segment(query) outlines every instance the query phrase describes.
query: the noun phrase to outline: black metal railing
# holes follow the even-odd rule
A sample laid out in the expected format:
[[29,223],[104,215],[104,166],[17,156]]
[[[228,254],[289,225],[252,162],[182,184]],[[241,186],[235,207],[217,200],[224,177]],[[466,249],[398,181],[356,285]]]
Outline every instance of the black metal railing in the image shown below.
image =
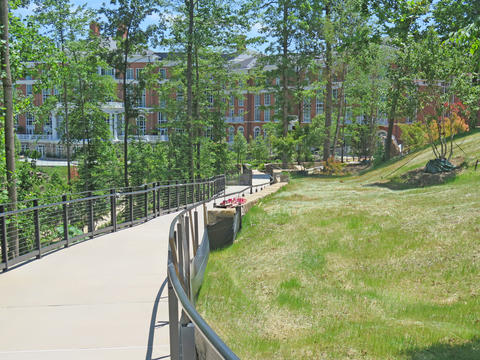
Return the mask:
[[[170,341],[170,358],[174,360],[195,358],[202,359],[223,359],[234,360],[239,359],[207,323],[195,309],[195,302],[202,282],[210,251],[207,227],[207,200],[189,206],[175,217],[170,226],[168,260],[168,290]],[[227,194],[219,194],[214,196],[214,202],[224,198],[256,192],[270,184],[270,180],[257,185],[251,185],[239,191]],[[241,224],[241,216],[237,207],[238,221],[232,222],[234,237]],[[203,234],[200,234],[199,223],[199,208],[203,209]]]
[[19,263],[40,257],[46,253],[103,234],[112,232],[144,222],[163,214],[178,211],[185,208],[189,205],[204,201],[225,190],[225,179],[223,175],[209,179],[190,182],[182,181],[157,182],[135,187],[103,190],[73,194],[67,194],[42,200],[36,199],[18,202],[14,211],[7,211],[11,208],[9,204],[0,205],[0,270],[6,270]]

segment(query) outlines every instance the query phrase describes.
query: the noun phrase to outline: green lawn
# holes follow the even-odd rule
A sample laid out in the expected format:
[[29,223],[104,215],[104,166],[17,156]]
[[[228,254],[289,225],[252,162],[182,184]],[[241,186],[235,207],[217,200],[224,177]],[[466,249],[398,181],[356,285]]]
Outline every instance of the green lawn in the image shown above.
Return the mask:
[[[233,246],[211,254],[198,305],[200,312],[231,348],[243,359],[480,359],[480,168],[475,172],[471,166],[454,180],[443,185],[397,191],[369,185],[425,164],[431,156],[429,149],[360,176],[339,179],[297,179],[252,209],[244,218],[244,227]],[[458,150],[455,154],[464,156],[471,165],[480,155],[480,133],[456,141],[468,155]]]

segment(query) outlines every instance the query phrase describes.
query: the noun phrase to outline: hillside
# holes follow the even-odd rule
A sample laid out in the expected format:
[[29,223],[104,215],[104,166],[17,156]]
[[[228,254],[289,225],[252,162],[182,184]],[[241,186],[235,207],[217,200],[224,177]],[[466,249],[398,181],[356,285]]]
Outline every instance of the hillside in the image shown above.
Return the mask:
[[280,192],[263,201],[245,216],[243,229],[234,245],[211,255],[198,307],[209,323],[242,359],[480,359],[480,168],[475,172],[472,164],[480,155],[480,133],[457,140],[465,154],[457,148],[456,156],[461,156],[471,165],[455,178],[442,185],[396,190],[371,184],[389,181],[425,164],[432,154],[428,149],[361,175],[338,179],[303,178],[294,180]]

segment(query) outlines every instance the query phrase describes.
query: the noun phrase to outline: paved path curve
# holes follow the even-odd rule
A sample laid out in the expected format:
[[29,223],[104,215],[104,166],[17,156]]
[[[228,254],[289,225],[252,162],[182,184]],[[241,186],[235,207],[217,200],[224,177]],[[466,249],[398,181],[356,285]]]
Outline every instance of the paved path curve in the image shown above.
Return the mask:
[[[169,226],[175,214],[169,214],[154,219],[144,224],[86,241],[31,262],[0,275],[0,360],[113,359],[167,359],[169,355],[167,290],[161,291],[166,278],[168,232]],[[243,187],[228,187],[226,192],[237,191]],[[266,180],[260,177],[253,181],[258,184]]]

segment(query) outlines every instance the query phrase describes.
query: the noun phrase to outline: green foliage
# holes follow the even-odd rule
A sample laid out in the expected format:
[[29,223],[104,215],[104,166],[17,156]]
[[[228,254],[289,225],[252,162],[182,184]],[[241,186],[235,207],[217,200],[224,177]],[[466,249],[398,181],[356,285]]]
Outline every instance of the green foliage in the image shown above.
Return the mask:
[[168,178],[167,173],[168,166],[166,145],[162,143],[152,144],[139,140],[131,143],[130,154],[130,176],[132,185],[140,185],[156,181],[166,180]]
[[402,134],[402,138],[404,146],[404,151],[408,153],[409,152],[414,151],[426,145],[427,143],[427,136],[424,125],[420,123],[415,123],[411,124],[399,124]]
[[254,139],[250,139],[248,146],[248,158],[252,165],[257,166],[264,163],[268,161],[269,157],[269,150],[268,145],[266,140],[260,136]]
[[243,160],[244,161],[247,154],[248,147],[247,146],[247,141],[245,137],[242,133],[239,132],[235,135],[233,144],[232,149],[236,156],[236,163],[239,164],[243,164]]

